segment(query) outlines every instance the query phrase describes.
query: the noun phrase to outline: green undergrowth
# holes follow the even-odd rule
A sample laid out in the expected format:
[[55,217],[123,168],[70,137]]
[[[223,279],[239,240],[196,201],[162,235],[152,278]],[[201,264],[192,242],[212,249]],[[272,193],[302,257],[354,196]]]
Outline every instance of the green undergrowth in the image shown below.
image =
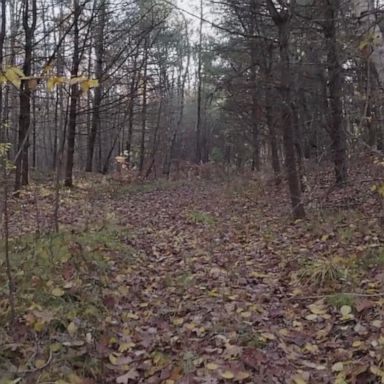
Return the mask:
[[[68,371],[86,369],[88,375],[97,377],[99,367],[92,361],[95,347],[94,342],[100,335],[96,334],[103,330],[100,325],[107,315],[109,298],[114,293],[110,283],[110,278],[115,272],[119,260],[128,266],[134,264],[136,257],[134,250],[123,241],[128,234],[124,229],[114,225],[105,225],[101,228],[80,233],[67,232],[47,235],[37,239],[30,234],[12,240],[10,244],[10,253],[15,286],[17,324],[8,323],[10,312],[8,301],[8,288],[3,259],[0,264],[0,378],[14,379],[31,375],[49,360],[50,366],[59,365],[58,376],[53,375],[57,380]],[[46,379],[51,378],[50,373],[45,373]]]
[[215,225],[217,221],[215,217],[211,214],[210,213],[198,210],[191,210],[187,212],[186,216],[187,220],[195,224],[201,224],[209,226],[211,226]]
[[346,293],[337,293],[327,297],[327,303],[332,306],[338,309],[339,309],[344,306],[347,306],[354,307],[355,303],[355,297],[350,294]]

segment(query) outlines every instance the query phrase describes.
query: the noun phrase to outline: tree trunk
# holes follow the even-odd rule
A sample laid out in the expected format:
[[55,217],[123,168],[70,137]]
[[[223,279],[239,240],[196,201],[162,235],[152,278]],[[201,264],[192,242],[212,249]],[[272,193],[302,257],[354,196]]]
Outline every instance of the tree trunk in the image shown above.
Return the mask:
[[282,109],[283,139],[285,159],[285,165],[286,169],[291,201],[293,217],[297,219],[305,217],[305,213],[301,198],[301,192],[299,179],[296,165],[295,142],[295,132],[292,108],[293,102],[291,95],[291,86],[290,65],[289,52],[290,22],[291,16],[289,10],[283,10],[278,12],[272,0],[267,0],[267,5],[272,18],[278,28],[280,57],[281,77],[281,93],[283,105]]
[[337,34],[336,25],[337,11],[339,7],[339,0],[326,0],[324,32],[327,54],[328,85],[330,109],[331,112],[330,131],[334,161],[336,184],[343,185],[347,180],[348,175],[347,160],[347,151],[346,136],[343,127],[342,87],[343,83],[342,73],[343,69],[339,62],[338,55]]
[[291,99],[290,84],[290,79],[289,50],[289,22],[288,19],[278,25],[279,29],[279,44],[281,60],[281,72],[282,90],[281,88],[283,103],[282,119],[283,125],[283,135],[285,162],[290,193],[293,215],[296,219],[305,217],[304,208],[301,199],[301,194],[299,178],[296,165],[295,142],[295,137],[294,120],[292,114],[293,112],[291,106],[293,102]]
[[278,186],[281,182],[281,170],[279,156],[278,145],[276,133],[276,118],[274,118],[273,107],[272,85],[273,81],[272,67],[273,59],[273,46],[274,45],[270,44],[266,47],[267,55],[265,59],[261,61],[263,65],[266,83],[264,101],[265,99],[265,109],[266,121],[268,129],[269,143],[270,147],[271,159],[272,168],[274,173],[275,183]]
[[[31,92],[28,80],[22,80],[20,89],[19,116],[18,149],[21,153],[16,163],[15,191],[19,190],[21,186],[28,184],[29,172],[29,135],[31,119]],[[23,72],[26,76],[31,76],[32,68],[33,41],[37,18],[37,11],[36,0],[29,0],[24,1],[23,18],[23,27],[25,35],[24,57]]]
[[202,146],[201,123],[201,115],[202,93],[202,41],[203,35],[202,37],[203,29],[203,0],[200,0],[200,15],[199,38],[198,51],[197,84],[197,99],[196,132],[196,146],[195,161],[198,165],[202,159]]
[[140,152],[139,165],[139,170],[141,174],[144,168],[145,152],[145,139],[146,135],[147,117],[147,80],[148,60],[148,37],[146,37],[144,47],[144,57],[143,80],[143,92],[142,97],[141,124]]
[[[253,147],[252,160],[252,171],[256,170],[260,172],[260,151],[259,132],[258,109],[258,98],[257,91],[258,87],[257,80],[257,48],[255,39],[250,39],[249,42],[250,61],[251,67],[250,71],[251,73],[251,82],[250,82],[252,89],[251,88],[252,100],[252,143]],[[255,32],[255,21],[253,16],[251,19],[250,31],[250,35],[254,36]],[[255,4],[252,1],[251,4]]]
[[103,90],[102,85],[103,68],[104,48],[104,32],[106,20],[106,0],[100,0],[98,11],[99,12],[97,30],[95,41],[95,56],[96,54],[95,73],[96,79],[98,79],[100,83],[99,87],[96,87],[94,91],[93,107],[93,111],[91,128],[89,133],[87,150],[86,171],[91,173],[93,169],[93,161],[96,138],[100,123],[100,110]]
[[[68,187],[73,187],[73,177],[74,155],[75,147],[76,127],[77,109],[77,105],[79,94],[79,88],[78,84],[72,84],[70,92],[70,97],[69,120],[68,126],[67,149],[67,153],[64,185]],[[79,42],[79,20],[81,13],[81,7],[78,0],[74,0],[74,42],[71,74],[71,78],[77,77],[81,60]]]

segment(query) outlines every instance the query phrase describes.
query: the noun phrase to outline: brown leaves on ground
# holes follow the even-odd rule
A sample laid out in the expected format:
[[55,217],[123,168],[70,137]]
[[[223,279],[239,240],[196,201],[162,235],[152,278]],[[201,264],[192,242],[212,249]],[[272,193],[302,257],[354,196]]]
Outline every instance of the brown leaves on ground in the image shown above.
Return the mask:
[[[25,270],[16,272],[19,323],[1,330],[0,383],[18,383],[52,382],[57,384],[106,383],[190,384],[195,383],[361,383],[384,381],[383,285],[384,259],[381,232],[372,216],[371,207],[315,213],[306,221],[292,223],[286,214],[286,197],[276,190],[273,196],[256,182],[228,183],[203,182],[167,183],[153,189],[149,186],[120,192],[107,185],[93,196],[92,207],[84,208],[83,200],[95,187],[91,183],[71,196],[63,195],[68,208],[62,219],[68,226],[87,227],[87,232],[67,234],[52,245],[37,243],[34,249],[36,258],[17,261]],[[23,208],[15,208],[15,217],[23,213],[27,227],[33,227],[34,209],[27,205]],[[1,274],[0,304],[7,313],[5,277]],[[39,271],[31,267],[38,257],[45,259],[45,269]],[[40,193],[37,200],[42,207],[50,195]],[[47,207],[41,209],[41,220],[48,216]],[[18,249],[21,260],[26,255]]]

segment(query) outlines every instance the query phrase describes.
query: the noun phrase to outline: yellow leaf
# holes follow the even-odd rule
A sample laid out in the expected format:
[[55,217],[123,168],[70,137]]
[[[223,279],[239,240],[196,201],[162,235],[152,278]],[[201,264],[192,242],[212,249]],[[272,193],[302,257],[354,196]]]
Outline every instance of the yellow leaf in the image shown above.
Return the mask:
[[61,348],[61,344],[59,343],[52,343],[49,348],[50,348],[50,351],[54,352],[58,352]]
[[321,315],[326,313],[327,312],[325,307],[323,306],[325,305],[313,304],[311,305],[308,306],[308,307],[312,314]]
[[132,312],[127,312],[125,315],[126,318],[129,319],[138,320],[139,318],[140,317],[136,314]]
[[99,80],[97,79],[91,79],[90,81],[89,79],[89,84],[90,88],[94,88],[99,87]]
[[115,353],[110,353],[108,357],[110,362],[112,363],[110,364],[117,365],[118,365],[118,355],[117,357]]
[[211,297],[218,297],[219,295],[219,293],[215,290],[217,289],[214,289],[210,291],[209,290],[208,295]]
[[343,305],[340,309],[340,313],[341,313],[343,317],[347,317],[351,314],[352,310],[352,308],[348,305]]
[[63,296],[65,292],[60,288],[54,288],[51,292],[53,296],[59,297]]
[[165,354],[161,352],[157,351],[156,350],[153,354],[153,363],[158,367],[163,367],[168,364],[169,361],[169,357]]
[[20,77],[23,78],[21,77],[25,77],[25,75],[22,70],[18,67],[11,67],[10,69],[16,74]]
[[379,368],[380,367],[375,366],[371,366],[370,369],[371,373],[377,376],[382,378],[383,380],[384,378],[384,371]]
[[314,344],[307,343],[304,348],[304,349],[310,353],[318,353],[319,351],[319,349],[317,345],[312,345]]
[[19,68],[15,67],[10,67],[5,71],[4,75],[8,81],[12,83],[16,88],[20,88],[21,84],[21,78],[25,76],[21,70]]
[[217,364],[213,363],[208,363],[207,365],[206,363],[206,368],[209,370],[216,370],[220,367]]
[[82,82],[87,81],[87,78],[86,78],[82,76],[78,77],[74,77],[72,78],[68,81],[69,85],[81,84]]
[[231,371],[227,370],[223,372],[222,371],[221,376],[222,378],[227,379],[229,380],[234,379],[235,376]]
[[382,328],[382,321],[380,320],[375,320],[371,322],[372,326],[379,329]]
[[121,344],[120,344],[119,348],[119,352],[124,352],[134,347],[135,345],[135,343],[131,342],[126,342]]
[[307,382],[303,377],[301,374],[297,374],[292,377],[292,382],[295,384],[307,384]]
[[37,359],[35,362],[35,367],[38,369],[42,369],[40,368],[44,367],[45,363],[45,361],[41,359]]
[[334,364],[333,363],[332,369],[331,367],[332,372],[339,372],[343,371],[344,367],[344,366],[343,362],[338,362]]
[[47,84],[47,88],[49,92],[50,90],[50,92],[54,89],[55,85],[55,81],[53,77],[52,77],[48,79]]
[[383,184],[379,187],[378,187],[377,191],[381,197],[384,197],[384,184]]
[[262,338],[266,339],[267,340],[276,340],[276,336],[274,334],[265,332],[266,333],[261,333]]
[[250,318],[252,315],[252,313],[247,311],[243,312],[241,312],[240,315],[241,317],[246,318]]
[[78,328],[74,322],[72,322],[68,325],[67,329],[68,333],[72,336],[74,336],[77,331]]
[[35,322],[34,326],[34,330],[37,332],[41,332],[43,331],[45,327],[43,322],[39,321]]
[[261,272],[255,271],[254,271],[249,275],[252,277],[256,278],[260,278],[262,279],[267,277],[270,275]]
[[241,372],[237,372],[235,376],[236,381],[242,381],[247,379],[251,376],[250,375],[249,373],[244,371],[239,371]]
[[82,81],[80,84],[81,88],[84,93],[88,92],[90,88],[90,84],[89,82],[91,81],[87,80],[84,80],[86,81]]
[[289,330],[285,328],[280,329],[278,331],[279,335],[284,336],[289,336]]
[[69,373],[68,379],[70,383],[71,384],[83,384],[84,382],[84,380],[79,376],[73,373],[71,373],[70,375]]
[[298,288],[296,288],[292,291],[292,295],[295,296],[299,296],[303,294],[303,293],[302,289]]
[[176,318],[172,320],[172,322],[175,326],[179,326],[183,324],[184,323],[184,319],[182,318]]
[[48,91],[52,91],[56,86],[57,85],[62,84],[65,82],[65,78],[56,76],[55,76],[48,78],[47,83],[47,87]]

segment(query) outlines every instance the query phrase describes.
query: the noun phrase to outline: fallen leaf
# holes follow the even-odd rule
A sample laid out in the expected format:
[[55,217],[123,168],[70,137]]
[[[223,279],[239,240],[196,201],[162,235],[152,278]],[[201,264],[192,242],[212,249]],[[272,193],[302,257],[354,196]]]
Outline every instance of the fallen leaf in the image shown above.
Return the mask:
[[227,370],[221,373],[221,377],[225,379],[230,380],[235,378],[235,376],[232,371]]
[[46,364],[45,360],[39,359],[38,358],[35,362],[35,366],[37,369],[41,369]]
[[60,297],[64,295],[65,294],[64,290],[63,290],[60,288],[54,288],[51,292],[53,296]]
[[333,364],[331,369],[333,373],[334,372],[340,372],[344,370],[344,366],[343,362],[338,362],[334,364]]
[[75,335],[78,329],[78,328],[74,322],[72,322],[67,326],[67,330],[70,335],[73,336]]
[[133,368],[125,374],[120,376],[116,378],[116,383],[119,384],[128,384],[129,382],[129,380],[134,380],[132,381],[137,382],[137,380],[140,376],[137,370]]
[[341,313],[343,317],[348,317],[349,313],[350,315],[352,311],[352,308],[351,307],[347,305],[343,305],[340,309],[340,313]]
[[297,374],[292,377],[292,383],[297,384],[307,384],[307,382],[302,375],[303,374]]

